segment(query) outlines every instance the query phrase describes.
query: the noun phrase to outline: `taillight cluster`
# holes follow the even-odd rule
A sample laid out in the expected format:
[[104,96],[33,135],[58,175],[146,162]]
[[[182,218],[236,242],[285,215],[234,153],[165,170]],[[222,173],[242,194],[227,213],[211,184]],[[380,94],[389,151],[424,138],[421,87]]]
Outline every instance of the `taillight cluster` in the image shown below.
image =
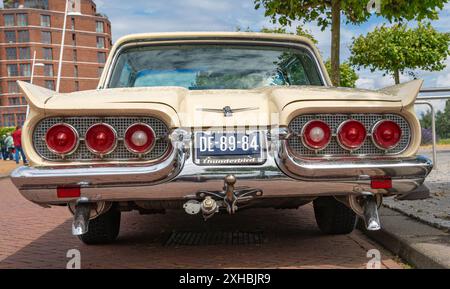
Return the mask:
[[[368,135],[366,128],[359,120],[350,119],[340,124],[336,132],[336,139],[341,147],[349,151],[356,150],[363,145]],[[311,120],[304,125],[301,132],[301,138],[304,145],[308,148],[314,150],[322,150],[326,148],[331,141],[332,133],[331,127],[325,122],[321,120]],[[402,130],[398,124],[390,120],[381,120],[373,126],[371,133],[371,137],[375,145],[379,148],[385,150],[395,148],[400,142],[402,134]]]
[[[47,130],[45,137],[45,141],[49,150],[58,155],[68,155],[74,152],[77,148],[80,141],[80,137],[76,129],[71,125],[64,123],[60,123],[54,125]],[[99,123],[91,126],[87,129],[83,139],[88,150],[97,155],[106,155],[112,153],[116,147],[119,140],[116,130],[110,125],[105,123]],[[128,127],[125,132],[123,140],[125,147],[131,152],[137,154],[146,154],[152,150],[156,141],[156,135],[154,131],[149,125],[141,123],[136,123]]]

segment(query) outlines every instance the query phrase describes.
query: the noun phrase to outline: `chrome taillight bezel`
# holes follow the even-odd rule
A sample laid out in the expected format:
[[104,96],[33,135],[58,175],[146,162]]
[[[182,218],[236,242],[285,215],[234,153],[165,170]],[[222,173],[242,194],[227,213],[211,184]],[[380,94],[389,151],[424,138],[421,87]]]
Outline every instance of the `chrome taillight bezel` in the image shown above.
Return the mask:
[[[80,143],[80,139],[78,131],[71,125],[66,123],[60,122],[55,124],[48,128],[45,134],[44,141],[48,150],[53,153],[62,157],[70,155],[74,153],[78,148]],[[61,153],[55,150],[49,146],[47,140],[47,136],[50,130],[57,126],[64,126],[70,129],[74,134],[76,139],[75,143],[69,152]]]
[[[149,153],[152,151],[156,144],[157,137],[156,133],[153,128],[149,125],[145,123],[134,123],[129,126],[125,131],[123,137],[123,142],[125,147],[128,151],[137,155],[144,155]],[[138,151],[130,147],[128,143],[127,144],[127,140],[126,136],[130,129],[138,125],[140,125],[145,127],[150,130],[154,138],[152,143],[151,146],[144,151]]]
[[[86,130],[84,137],[84,142],[87,149],[92,153],[96,155],[103,156],[111,154],[116,149],[118,142],[118,135],[116,129],[112,126],[106,123],[96,123],[92,125]],[[89,131],[93,128],[98,125],[102,125],[107,127],[113,132],[114,138],[114,142],[112,146],[109,150],[105,152],[101,152],[91,147],[87,141],[86,137]]]
[[[349,119],[339,124],[339,125],[336,131],[336,142],[338,143],[340,147],[348,151],[353,151],[357,150],[363,146],[367,140],[368,135],[367,130],[365,126],[362,122],[355,119]],[[341,140],[340,139],[339,134],[343,127],[349,122],[356,122],[360,124],[364,129],[365,134],[364,138],[360,144],[358,146],[354,147],[348,147],[347,145],[343,144]]]
[[[317,151],[324,150],[330,143],[332,139],[332,134],[331,127],[325,121],[318,119],[313,119],[304,124],[301,130],[300,137],[301,140],[303,145],[309,149]],[[305,139],[305,131],[308,126],[314,122],[318,122],[322,123],[328,127],[329,132],[329,136],[327,141],[325,144],[320,147],[314,147],[308,144]]]
[[[401,127],[397,122],[391,120],[387,120],[385,119],[379,121],[372,127],[371,132],[371,138],[372,142],[375,146],[381,150],[383,150],[387,151],[395,148],[400,144],[403,133],[403,131]],[[387,148],[380,145],[378,143],[375,138],[375,132],[383,122],[390,122],[396,124],[398,127],[400,132],[400,136],[398,139],[396,144],[388,147]]]

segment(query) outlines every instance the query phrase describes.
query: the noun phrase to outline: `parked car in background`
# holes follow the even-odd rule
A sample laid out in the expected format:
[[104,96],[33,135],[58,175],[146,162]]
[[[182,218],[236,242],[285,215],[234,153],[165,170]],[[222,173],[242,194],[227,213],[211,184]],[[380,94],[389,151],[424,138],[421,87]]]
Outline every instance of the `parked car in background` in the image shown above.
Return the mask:
[[425,157],[416,155],[421,139],[421,129],[413,105],[423,81],[417,80],[375,91],[333,87],[318,51],[311,41],[300,36],[260,33],[166,33],[129,35],[118,40],[112,49],[97,90],[68,93],[59,93],[24,82],[19,83],[31,108],[23,130],[23,146],[31,166],[17,168],[12,174],[12,180],[24,197],[42,206],[67,205],[74,215],[72,230],[86,244],[112,242],[119,233],[121,212],[137,210],[143,213],[159,213],[169,209],[185,210],[187,214],[197,214],[207,219],[219,213],[237,214],[243,209],[259,207],[292,209],[313,202],[318,227],[326,234],[346,234],[354,229],[357,215],[361,216],[370,230],[379,229],[380,223],[377,212],[384,196],[407,195],[422,184],[432,168],[432,162]]

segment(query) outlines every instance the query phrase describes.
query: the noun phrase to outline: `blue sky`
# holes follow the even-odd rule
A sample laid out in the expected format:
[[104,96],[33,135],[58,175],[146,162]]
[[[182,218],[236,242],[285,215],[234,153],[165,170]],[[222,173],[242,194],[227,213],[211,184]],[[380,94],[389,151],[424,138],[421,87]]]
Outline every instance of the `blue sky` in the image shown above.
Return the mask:
[[[152,0],[135,0],[131,1],[115,0],[96,0],[99,11],[108,15],[112,23],[113,31],[113,40],[130,33],[145,32],[186,31],[234,31],[238,26],[244,28],[248,27],[252,30],[257,31],[262,27],[270,27],[274,26],[269,19],[265,18],[263,9],[255,10],[253,0],[166,0],[162,1]],[[341,33],[341,54],[342,60],[348,59],[349,53],[348,47],[353,37],[366,33],[384,22],[383,18],[372,17],[369,21],[361,25],[350,25],[342,24]],[[363,70],[359,72],[360,78],[357,83],[358,87],[374,89],[394,84],[390,76],[383,77],[381,72],[372,72]],[[447,59],[447,68],[440,72],[429,72],[417,71],[419,77],[425,79],[425,87],[450,86],[450,59]],[[324,59],[330,58],[330,29],[323,31],[313,23],[309,23],[304,26],[311,31],[319,42],[319,47]],[[450,3],[440,12],[440,20],[432,22],[434,26],[441,31],[449,32],[450,14]],[[304,25],[300,23],[293,23],[292,31],[296,25]],[[401,80],[407,80],[408,76],[403,76]]]

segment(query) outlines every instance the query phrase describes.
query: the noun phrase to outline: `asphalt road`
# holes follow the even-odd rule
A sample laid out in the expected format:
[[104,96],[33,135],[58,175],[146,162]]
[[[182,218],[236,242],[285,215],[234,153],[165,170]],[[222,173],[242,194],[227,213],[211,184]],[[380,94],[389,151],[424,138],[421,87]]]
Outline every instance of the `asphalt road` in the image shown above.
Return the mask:
[[[71,215],[65,207],[42,208],[25,200],[17,191],[8,179],[2,179],[0,183],[0,227],[3,231],[0,235],[0,268],[65,268],[69,259],[66,254],[72,249],[79,250],[81,268],[365,268],[368,261],[367,252],[372,249],[380,250],[381,258],[381,268],[403,268],[395,257],[357,231],[349,235],[341,236],[325,236],[317,229],[311,204],[296,210],[285,210],[263,209],[243,211],[233,216],[224,215],[216,216],[207,222],[196,216],[188,216],[182,212],[169,212],[164,215],[142,215],[132,212],[122,214],[121,231],[117,242],[111,245],[93,246],[84,245],[70,233]],[[193,245],[177,245],[176,239],[184,234],[184,238],[216,238],[216,242],[187,242]]]

